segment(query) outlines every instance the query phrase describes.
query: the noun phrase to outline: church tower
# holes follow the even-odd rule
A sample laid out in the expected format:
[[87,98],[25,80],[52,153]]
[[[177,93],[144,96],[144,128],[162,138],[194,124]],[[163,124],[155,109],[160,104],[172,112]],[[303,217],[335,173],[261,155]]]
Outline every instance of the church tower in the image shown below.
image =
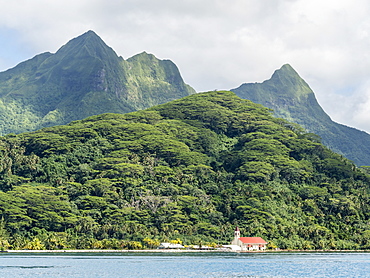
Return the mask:
[[240,231],[237,225],[234,232],[234,238],[232,242],[230,243],[233,245],[239,245],[237,244],[239,237],[240,239]]
[[240,238],[240,231],[238,227],[238,225],[235,229],[234,233],[234,237],[235,239]]

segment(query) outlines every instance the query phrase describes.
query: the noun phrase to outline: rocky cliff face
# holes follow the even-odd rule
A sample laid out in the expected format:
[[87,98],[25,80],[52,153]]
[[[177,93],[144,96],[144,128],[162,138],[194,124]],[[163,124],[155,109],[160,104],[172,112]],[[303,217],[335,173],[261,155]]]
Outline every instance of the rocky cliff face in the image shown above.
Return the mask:
[[13,69],[0,73],[0,134],[17,133],[33,130],[48,126],[63,124],[93,115],[110,112],[119,113],[126,113],[163,103],[195,93],[191,87],[185,84],[175,64],[170,61],[157,59],[154,55],[142,53],[126,60],[116,54],[112,48],[108,47],[100,37],[92,31],[88,32],[70,41],[59,49],[55,54],[47,53],[41,54],[18,65]]

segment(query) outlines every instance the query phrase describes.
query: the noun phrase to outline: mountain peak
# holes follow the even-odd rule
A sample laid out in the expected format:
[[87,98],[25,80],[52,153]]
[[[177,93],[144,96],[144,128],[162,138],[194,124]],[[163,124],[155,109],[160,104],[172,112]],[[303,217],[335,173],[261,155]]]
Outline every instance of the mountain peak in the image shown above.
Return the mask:
[[275,71],[270,80],[264,81],[267,82],[277,84],[282,87],[286,87],[293,92],[294,91],[307,94],[308,93],[312,93],[311,88],[310,90],[309,86],[299,75],[293,68],[292,66],[288,64],[284,64],[281,68]]
[[65,54],[76,56],[82,55],[86,56],[86,55],[95,57],[101,59],[105,59],[110,56],[113,55],[115,58],[118,57],[114,50],[107,45],[105,43],[94,31],[90,30],[83,34],[71,40],[66,44],[59,49],[56,54],[67,55]]
[[295,73],[295,71],[291,65],[289,64],[284,64],[280,69],[280,70],[285,71],[294,71]]
[[73,42],[84,43],[84,44],[97,43],[101,44],[102,42],[105,46],[106,45],[104,42],[94,31],[90,30],[81,35],[69,41],[69,43]]
[[283,74],[288,77],[295,79],[302,79],[294,68],[289,64],[284,64],[281,68],[275,71],[275,73],[277,72],[279,74]]
[[88,31],[81,35],[80,37],[85,36],[93,36],[101,38],[92,30],[88,30]]
[[[270,79],[266,80],[261,84],[257,83],[247,84],[243,84],[238,88],[232,90],[233,92],[237,92],[238,96],[249,99],[255,102],[259,103],[268,99],[272,102],[275,102],[277,98],[278,100],[285,99],[287,103],[298,102],[305,103],[309,95],[313,95],[311,97],[315,98],[313,92],[309,86],[289,64],[285,64],[279,69],[275,70],[275,71]],[[260,90],[260,86],[264,88],[263,90]],[[267,103],[263,103],[263,105],[268,106]]]
[[[232,89],[239,97],[244,98],[263,105],[274,110],[275,115],[293,122],[303,125],[309,132],[316,132],[314,125],[319,125],[319,122],[327,122],[331,121],[330,117],[326,114],[317,101],[314,93],[309,86],[289,64],[285,64],[279,69],[275,71],[270,79],[260,83],[244,84],[235,89]],[[315,124],[306,125],[302,120],[302,115],[310,115],[315,119],[311,121],[315,123]]]
[[[47,126],[63,124],[93,115],[104,113],[126,113],[163,103],[195,93],[193,89],[184,82],[176,65],[168,60],[158,60],[154,55],[145,53],[136,55],[136,59],[125,60],[117,55],[95,32],[90,30],[66,43],[54,54],[47,54],[38,56],[5,73],[0,73],[0,101],[3,105],[0,108],[0,135],[33,130]],[[7,121],[10,117],[13,121]]]
[[246,83],[237,88],[232,90],[238,96],[263,105],[274,110],[274,114],[277,116],[298,124],[305,128],[307,132],[311,132],[319,135],[326,146],[352,160],[358,165],[370,165],[370,135],[364,132],[333,122],[321,107],[317,101],[314,93],[308,85],[289,64],[285,64],[280,69],[276,70],[270,79],[260,83]]

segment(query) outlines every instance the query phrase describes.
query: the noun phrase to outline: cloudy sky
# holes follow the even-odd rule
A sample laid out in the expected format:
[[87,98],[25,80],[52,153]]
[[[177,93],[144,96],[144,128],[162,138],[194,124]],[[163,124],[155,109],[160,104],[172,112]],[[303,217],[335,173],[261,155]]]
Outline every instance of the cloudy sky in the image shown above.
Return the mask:
[[185,81],[198,91],[235,88],[243,83],[260,82],[270,78],[274,71],[286,63],[290,64],[311,87],[323,108],[335,121],[370,132],[370,1],[364,0],[192,0],[175,1],[171,0],[20,0],[14,1],[0,0],[0,71],[3,71],[42,52],[55,52],[71,39],[89,30],[93,30],[122,57],[126,59],[143,51],[151,53],[161,59],[169,59],[177,64]]

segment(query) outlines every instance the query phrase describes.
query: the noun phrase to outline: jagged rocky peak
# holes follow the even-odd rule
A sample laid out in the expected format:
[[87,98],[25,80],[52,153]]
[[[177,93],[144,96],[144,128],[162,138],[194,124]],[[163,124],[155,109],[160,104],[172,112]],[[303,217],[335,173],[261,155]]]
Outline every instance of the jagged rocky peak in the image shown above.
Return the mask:
[[56,54],[63,55],[86,55],[96,57],[101,59],[112,56],[118,57],[114,50],[105,43],[95,32],[91,30],[71,40],[66,44],[59,49]]
[[273,73],[272,77],[284,75],[284,76],[288,76],[296,78],[300,78],[300,77],[296,70],[289,64],[285,64],[279,69],[275,70],[274,75]]
[[290,89],[286,90],[286,93],[290,93],[292,96],[296,96],[297,97],[303,94],[309,94],[313,93],[310,87],[309,86],[300,76],[294,69],[291,65],[287,64],[284,64],[280,69],[276,70],[270,79],[264,82],[269,82],[273,84],[275,85],[273,86],[281,86]]

